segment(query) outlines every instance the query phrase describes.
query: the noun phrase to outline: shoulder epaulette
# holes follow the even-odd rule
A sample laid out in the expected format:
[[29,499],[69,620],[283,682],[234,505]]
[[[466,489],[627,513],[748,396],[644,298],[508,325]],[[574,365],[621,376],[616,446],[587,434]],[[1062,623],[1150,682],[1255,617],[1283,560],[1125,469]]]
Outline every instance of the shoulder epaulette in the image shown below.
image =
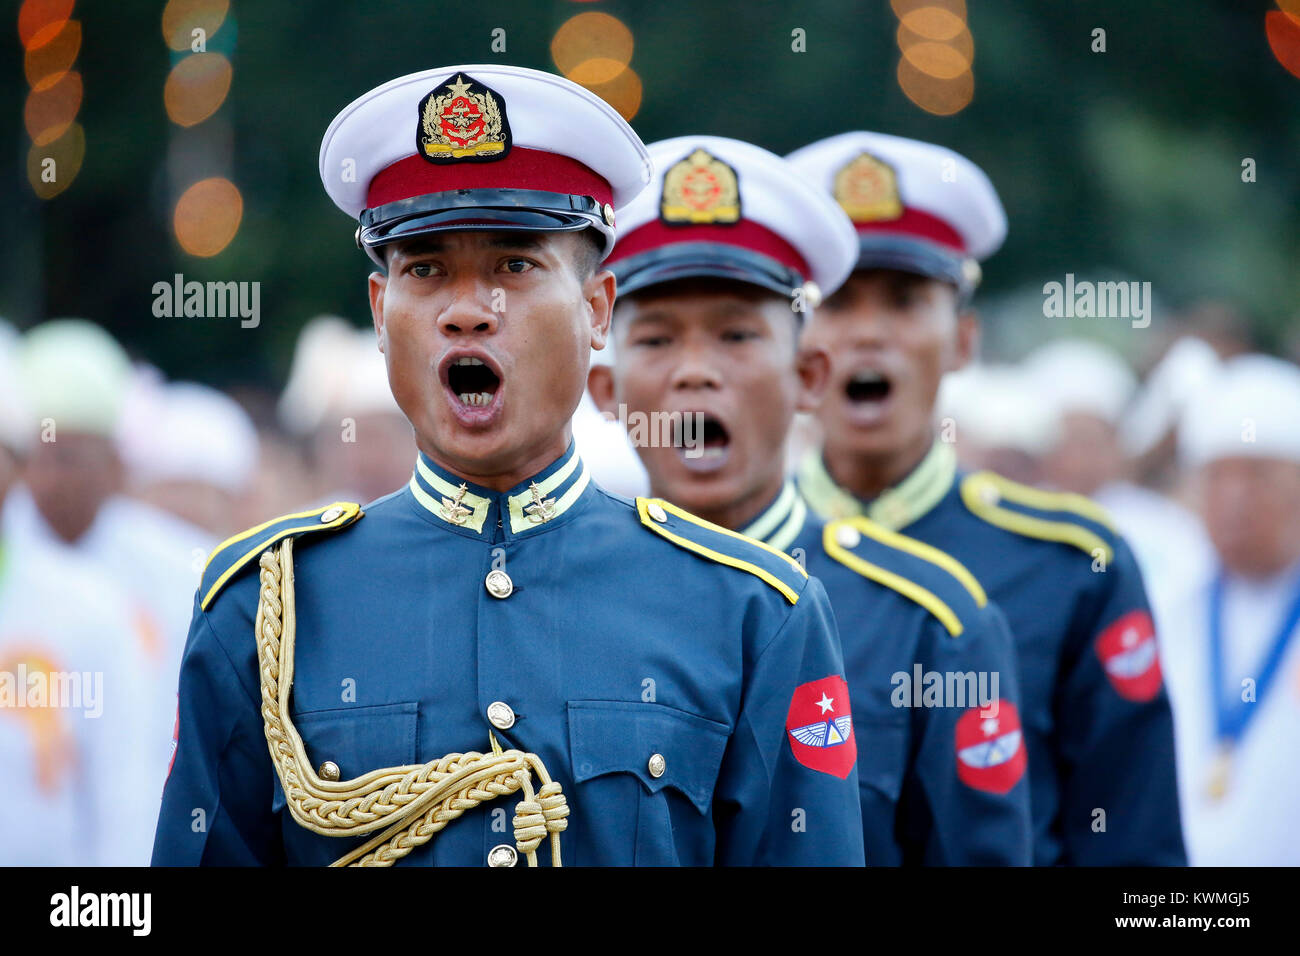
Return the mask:
[[642,524],[660,536],[687,550],[719,563],[749,572],[779,591],[791,604],[795,604],[808,575],[796,560],[764,543],[704,520],[660,498],[636,497],[636,506]]
[[989,471],[982,471],[967,476],[961,483],[960,492],[964,503],[972,513],[991,524],[1023,536],[1069,544],[1093,556],[1102,555],[1108,564],[1114,557],[1112,541],[1116,532],[1111,518],[1104,508],[1082,495],[1042,490],[1015,482]]
[[201,609],[206,610],[225,586],[244,568],[266,549],[289,537],[343,528],[360,519],[364,513],[358,503],[336,502],[331,505],[308,511],[278,517],[233,536],[220,544],[207,560],[200,585]]
[[823,529],[823,546],[829,556],[872,581],[898,592],[931,612],[943,625],[953,638],[964,632],[963,619],[968,619],[987,604],[986,592],[969,570],[952,556],[928,544],[890,530],[866,517],[859,516],[829,522]]

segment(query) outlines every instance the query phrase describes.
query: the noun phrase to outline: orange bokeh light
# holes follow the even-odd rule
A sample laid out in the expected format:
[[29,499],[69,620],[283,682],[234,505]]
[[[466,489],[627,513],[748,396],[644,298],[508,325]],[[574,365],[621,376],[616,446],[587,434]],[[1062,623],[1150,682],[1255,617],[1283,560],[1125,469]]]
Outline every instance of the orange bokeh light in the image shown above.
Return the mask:
[[176,204],[173,220],[174,232],[181,247],[189,254],[202,257],[215,256],[226,248],[237,232],[242,218],[243,204],[242,195],[234,184],[222,177],[214,177],[196,182],[184,192]]
[[25,0],[18,14],[18,31],[21,44],[28,50],[37,48],[50,40],[61,30],[63,25],[70,18],[75,0]]
[[164,102],[167,114],[171,121],[183,127],[190,127],[207,119],[220,108],[230,89],[233,71],[230,63],[223,55],[216,53],[197,53],[186,57],[176,63],[167,78],[164,88]]
[[65,72],[56,83],[45,89],[29,93],[24,109],[24,122],[29,136],[36,146],[43,146],[61,137],[73,122],[81,105],[83,93],[82,79],[78,71]]
[[[618,18],[602,12],[587,12],[573,16],[558,29],[551,42],[551,55],[561,74],[585,85],[610,83],[626,68],[632,57],[634,45],[632,33]],[[580,81],[572,74],[580,68],[584,71],[585,79]]]
[[909,100],[922,109],[935,115],[946,116],[957,113],[972,101],[974,90],[974,80],[972,72],[968,70],[951,79],[940,79],[922,72],[905,57],[900,60],[897,70],[897,77],[900,87]]
[[634,69],[627,67],[609,82],[598,84],[583,84],[588,89],[607,102],[626,120],[630,121],[640,109],[643,93],[642,82]]
[[[30,148],[27,161],[27,170],[29,182],[36,195],[43,199],[51,199],[69,187],[81,168],[85,152],[85,138],[84,131],[80,124],[72,123],[61,137],[44,145],[34,145]],[[46,181],[46,175],[52,176],[52,181]]]
[[226,17],[229,6],[228,0],[169,0],[162,13],[162,35],[169,48],[178,52],[192,50],[193,31],[196,27],[202,29],[208,39],[220,28]]
[[937,8],[947,12],[959,18],[964,22],[967,18],[967,13],[965,0],[891,0],[891,6],[896,16],[901,20],[925,8]]
[[1278,11],[1268,11],[1265,16],[1266,35],[1271,51],[1280,64],[1293,75],[1300,78],[1300,17]]
[[911,11],[900,17],[902,27],[924,39],[942,42],[948,42],[967,29],[965,20],[951,11],[937,6],[929,5]]
[[930,41],[920,41],[904,46],[900,43],[904,58],[921,73],[937,79],[946,80],[953,79],[970,70],[971,60],[952,45]]
[[24,59],[24,69],[29,86],[35,91],[46,90],[56,83],[71,69],[79,52],[82,36],[79,21],[68,20],[63,23],[59,32],[41,46],[28,47]]

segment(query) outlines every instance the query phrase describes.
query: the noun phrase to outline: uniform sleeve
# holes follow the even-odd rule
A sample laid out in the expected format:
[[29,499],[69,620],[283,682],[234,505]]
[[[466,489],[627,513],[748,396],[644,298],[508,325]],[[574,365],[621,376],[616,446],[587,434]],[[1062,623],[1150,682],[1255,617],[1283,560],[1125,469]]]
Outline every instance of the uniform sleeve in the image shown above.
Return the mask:
[[[856,766],[856,734],[841,720],[851,714],[838,634],[825,591],[818,579],[810,578],[778,633],[762,651],[745,676],[741,713],[723,761],[713,809],[717,836],[716,862],[722,865],[864,865]],[[791,722],[811,744],[798,743],[786,729]]]
[[991,603],[963,622],[965,631],[955,638],[937,624],[931,627],[922,670],[973,678],[953,686],[962,696],[939,707],[914,707],[911,713],[914,750],[900,796],[898,829],[903,864],[937,866],[972,865],[995,866],[1032,864],[1032,825],[1026,747],[1020,725],[1020,698],[1014,646],[1004,615]]
[[1186,865],[1176,781],[1172,715],[1160,671],[1154,628],[1140,572],[1126,543],[1117,538],[1112,563],[1104,570],[1095,570],[1096,588],[1079,603],[1062,698],[1057,702],[1061,760],[1061,816],[1065,864],[1123,866]]
[[257,701],[250,688],[243,684],[207,613],[195,608],[180,674],[178,701],[177,744],[174,759],[165,787],[152,856],[153,866],[238,865],[268,865],[284,863],[278,817],[272,813],[273,775]]

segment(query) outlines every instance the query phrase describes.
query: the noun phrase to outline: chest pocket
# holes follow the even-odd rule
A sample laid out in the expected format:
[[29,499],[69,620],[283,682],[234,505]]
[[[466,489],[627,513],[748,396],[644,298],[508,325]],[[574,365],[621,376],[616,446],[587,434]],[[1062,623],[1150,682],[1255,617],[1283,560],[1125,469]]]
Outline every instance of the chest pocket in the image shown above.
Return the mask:
[[729,737],[728,726],[660,704],[616,701],[569,701],[568,710],[573,779],[577,785],[573,803],[590,838],[583,838],[579,863],[591,865],[711,865],[714,845],[711,809],[714,788]]
[[[319,774],[322,763],[330,761],[338,765],[341,780],[357,777],[376,769],[415,763],[417,748],[418,702],[412,701],[370,706],[350,706],[295,714],[293,720],[303,740],[313,770]],[[272,810],[277,813],[285,807],[285,798],[277,776],[275,783]]]

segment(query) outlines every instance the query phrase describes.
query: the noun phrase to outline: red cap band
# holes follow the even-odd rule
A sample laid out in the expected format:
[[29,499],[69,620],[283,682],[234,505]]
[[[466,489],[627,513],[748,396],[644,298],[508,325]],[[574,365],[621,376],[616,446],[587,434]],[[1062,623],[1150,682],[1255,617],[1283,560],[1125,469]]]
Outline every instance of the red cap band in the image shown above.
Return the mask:
[[372,179],[367,192],[367,208],[428,194],[464,189],[488,188],[537,190],[574,195],[592,196],[601,205],[612,204],[612,189],[609,183],[581,162],[555,153],[515,146],[504,159],[490,162],[468,162],[436,165],[414,154],[387,166]]
[[967,254],[966,246],[960,234],[945,221],[933,215],[917,209],[908,207],[897,219],[855,223],[855,227],[858,233],[895,233],[913,236],[929,240],[951,248],[963,255]]
[[708,224],[671,226],[656,218],[619,239],[606,265],[637,254],[673,244],[687,242],[709,242],[735,246],[764,254],[793,270],[806,279],[812,274],[805,259],[793,246],[770,229],[751,220],[745,220],[729,225]]

